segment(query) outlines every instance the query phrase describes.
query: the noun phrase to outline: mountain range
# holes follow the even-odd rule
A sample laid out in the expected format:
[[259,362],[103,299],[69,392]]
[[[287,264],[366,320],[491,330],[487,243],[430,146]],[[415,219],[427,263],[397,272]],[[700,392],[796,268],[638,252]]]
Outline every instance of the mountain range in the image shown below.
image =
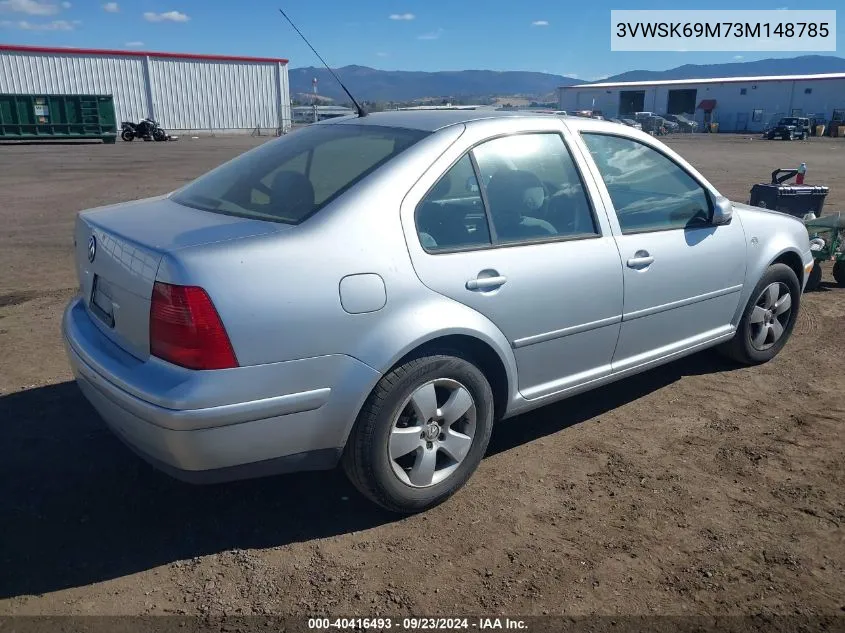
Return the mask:
[[708,78],[811,74],[845,72],[845,58],[819,55],[806,55],[787,59],[767,59],[755,61],[702,65],[688,64],[664,71],[635,70],[615,75],[600,81],[617,82]]
[[[422,72],[378,70],[364,66],[350,65],[335,70],[355,97],[360,100],[375,101],[407,101],[430,97],[475,97],[495,95],[539,95],[554,92],[556,87],[584,83],[577,79],[539,72],[515,71],[500,72],[485,70]],[[293,97],[312,92],[312,78],[317,78],[319,95],[344,102],[348,100],[340,87],[325,69],[308,67],[289,70],[290,93]]]
[[[538,72],[473,70],[428,72],[379,70],[363,66],[349,65],[335,70],[357,99],[371,101],[408,101],[427,98],[475,98],[518,95],[536,98],[544,98],[555,92],[558,87],[586,83],[576,78]],[[635,70],[621,73],[598,81],[640,81],[745,76],[757,76],[845,72],[845,58],[833,56],[806,55],[792,58],[703,65],[688,64],[664,71]],[[290,94],[295,98],[303,99],[312,92],[312,79],[317,77],[319,95],[340,102],[348,101],[341,88],[324,68],[308,67],[289,69]]]

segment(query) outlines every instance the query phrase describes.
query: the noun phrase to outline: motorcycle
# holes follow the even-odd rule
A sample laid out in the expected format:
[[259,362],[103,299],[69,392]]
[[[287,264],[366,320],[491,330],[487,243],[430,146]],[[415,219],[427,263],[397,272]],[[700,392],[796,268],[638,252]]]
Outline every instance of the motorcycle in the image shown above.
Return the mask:
[[137,138],[141,138],[146,141],[152,140],[157,141],[164,141],[168,140],[169,136],[159,125],[156,121],[150,118],[146,118],[136,124],[130,121],[123,121],[121,124],[121,139],[128,142]]

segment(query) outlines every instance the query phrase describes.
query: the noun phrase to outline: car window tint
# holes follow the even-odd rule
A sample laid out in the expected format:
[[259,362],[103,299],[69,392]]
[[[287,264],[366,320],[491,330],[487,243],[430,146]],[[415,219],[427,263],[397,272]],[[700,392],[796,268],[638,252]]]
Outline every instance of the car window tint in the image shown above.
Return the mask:
[[470,159],[467,154],[442,176],[421,202],[416,211],[416,224],[420,242],[426,250],[432,251],[490,245],[489,231],[477,179]]
[[256,205],[266,205],[270,204],[270,187],[272,186],[275,175],[282,171],[292,171],[300,174],[305,175],[308,167],[308,160],[311,154],[310,152],[302,152],[282,164],[276,169],[262,177],[258,184],[251,189],[251,202]]
[[340,138],[318,145],[314,150],[309,178],[315,187],[315,204],[321,204],[347,183],[355,180],[363,173],[395,152],[396,139],[391,136],[371,136],[366,138],[354,137]]
[[584,236],[598,234],[586,191],[568,149],[559,135],[550,133],[513,135],[492,140],[477,146],[473,151],[485,189],[490,214],[497,242],[516,242],[560,236]]
[[709,198],[703,187],[676,163],[659,152],[635,140],[608,135],[584,133],[583,137],[607,187],[623,233],[676,229],[705,225],[709,222],[710,210]]
[[211,171],[176,192],[171,199],[177,203],[211,212],[296,224],[313,214],[376,169],[427,135],[421,131],[380,126],[333,124],[308,126],[251,150]]

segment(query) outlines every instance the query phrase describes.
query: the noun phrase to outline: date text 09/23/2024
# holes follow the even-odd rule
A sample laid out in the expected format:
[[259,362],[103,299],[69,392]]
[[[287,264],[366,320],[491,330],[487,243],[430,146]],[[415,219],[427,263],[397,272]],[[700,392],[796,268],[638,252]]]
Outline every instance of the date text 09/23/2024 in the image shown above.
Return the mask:
[[412,631],[417,630],[507,630],[527,630],[527,624],[524,620],[498,617],[452,618],[445,617],[429,618],[421,618],[407,617],[400,619],[385,617],[375,617],[369,618],[353,617],[351,618],[309,618],[308,623],[308,629],[315,630],[348,629],[359,630],[388,630],[392,629]]

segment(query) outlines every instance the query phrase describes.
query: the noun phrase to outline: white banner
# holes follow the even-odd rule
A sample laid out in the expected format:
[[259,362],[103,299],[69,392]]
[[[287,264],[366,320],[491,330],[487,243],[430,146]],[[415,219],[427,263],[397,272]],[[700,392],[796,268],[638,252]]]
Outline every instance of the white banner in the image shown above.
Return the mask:
[[836,52],[836,10],[611,10],[611,51],[659,51],[674,52],[697,51],[772,51],[783,52],[816,51]]

